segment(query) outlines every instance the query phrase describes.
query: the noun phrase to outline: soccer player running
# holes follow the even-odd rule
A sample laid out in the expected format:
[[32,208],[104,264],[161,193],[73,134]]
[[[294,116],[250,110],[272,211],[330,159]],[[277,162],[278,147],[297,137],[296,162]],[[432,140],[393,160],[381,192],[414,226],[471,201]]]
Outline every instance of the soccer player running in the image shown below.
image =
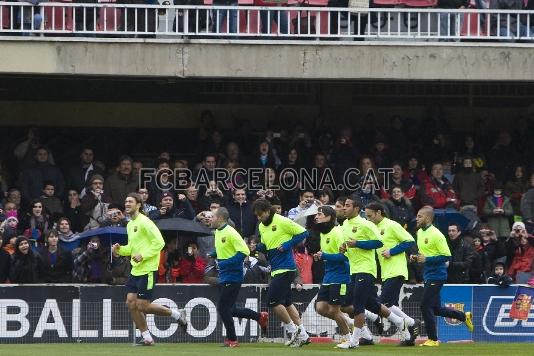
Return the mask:
[[217,310],[222,320],[226,330],[227,337],[224,342],[224,346],[233,348],[238,346],[233,317],[256,320],[262,329],[266,330],[268,323],[268,313],[264,312],[259,313],[247,308],[237,308],[235,304],[243,281],[243,264],[246,257],[250,253],[247,245],[239,233],[232,227],[228,225],[229,213],[227,209],[223,207],[219,207],[216,211],[211,226],[215,229],[215,252],[209,256],[216,258],[219,270],[219,283],[220,293],[217,305]]
[[435,315],[445,317],[452,318],[463,322],[472,333],[474,328],[472,321],[472,316],[471,312],[463,312],[441,306],[440,293],[441,289],[447,278],[447,269],[451,258],[451,254],[446,239],[439,229],[432,225],[434,217],[434,209],[428,205],[419,210],[416,216],[416,220],[418,229],[417,234],[417,242],[419,254],[410,256],[410,262],[418,262],[424,264],[424,290],[420,308],[421,308],[426,330],[428,335],[428,340],[419,346],[427,346],[434,347],[439,346],[435,319]]
[[359,215],[360,210],[363,206],[359,195],[352,195],[345,201],[345,211],[346,219],[342,226],[344,237],[346,241],[339,251],[346,254],[349,260],[351,277],[352,293],[348,293],[354,305],[345,307],[342,310],[350,315],[354,315],[354,328],[352,336],[335,347],[343,349],[351,349],[359,346],[360,338],[371,339],[368,329],[364,328],[365,324],[365,309],[386,318],[396,326],[401,333],[401,341],[411,338],[407,328],[406,321],[392,312],[378,301],[374,284],[377,274],[377,267],[374,250],[383,246],[377,226]]
[[128,244],[122,247],[119,243],[112,245],[112,251],[115,256],[131,256],[131,272],[126,286],[128,291],[126,303],[131,316],[137,328],[141,331],[142,339],[136,345],[145,346],[154,346],[154,341],[148,329],[146,318],[146,314],[153,314],[163,316],[170,316],[175,319],[185,332],[187,325],[186,313],[184,309],[174,311],[169,308],[151,303],[154,286],[157,276],[161,250],[165,244],[160,231],[152,221],[142,213],[142,197],[137,193],[129,193],[125,200],[125,211],[131,218],[127,225]]
[[385,217],[385,209],[380,203],[372,202],[365,207],[365,212],[367,219],[374,223],[377,227],[380,233],[383,246],[377,250],[378,258],[380,263],[382,286],[380,298],[380,302],[386,306],[393,313],[406,320],[411,337],[411,339],[402,341],[400,346],[415,346],[415,340],[420,332],[421,324],[419,320],[415,320],[403,312],[399,306],[399,300],[400,292],[405,280],[408,278],[408,271],[405,251],[411,248],[415,243],[414,238],[398,223]]
[[302,323],[298,312],[292,302],[291,286],[295,276],[296,267],[292,251],[294,247],[308,237],[309,233],[301,226],[289,219],[277,214],[269,201],[261,197],[253,203],[253,211],[260,222],[259,227],[261,242],[257,246],[257,250],[266,254],[271,266],[271,279],[268,290],[267,304],[284,324],[286,330],[291,336],[285,346],[299,347],[310,343],[310,339]]
[[345,298],[347,290],[347,286],[350,282],[349,265],[348,258],[343,254],[339,252],[340,248],[344,243],[343,233],[340,226],[335,226],[336,220],[336,211],[331,206],[320,206],[315,217],[315,224],[316,228],[320,233],[320,251],[314,254],[314,259],[319,260],[323,260],[325,265],[325,273],[323,279],[317,298],[316,310],[319,314],[336,322],[342,336],[347,340],[350,336],[349,326],[340,308],[345,302]]

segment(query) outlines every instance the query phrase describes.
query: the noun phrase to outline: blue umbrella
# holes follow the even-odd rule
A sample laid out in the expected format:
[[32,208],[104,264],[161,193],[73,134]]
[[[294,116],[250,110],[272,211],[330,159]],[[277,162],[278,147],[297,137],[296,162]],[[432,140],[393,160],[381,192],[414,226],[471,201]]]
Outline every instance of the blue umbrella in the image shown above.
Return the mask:
[[84,240],[92,238],[90,237],[99,236],[101,244],[109,244],[110,246],[115,243],[126,244],[128,239],[127,234],[126,228],[122,227],[102,227],[88,230],[80,234],[76,240]]
[[465,232],[470,220],[458,211],[454,209],[435,209],[434,211],[435,217],[434,222],[436,226],[446,237],[448,233],[448,226],[451,224],[458,224],[461,230]]

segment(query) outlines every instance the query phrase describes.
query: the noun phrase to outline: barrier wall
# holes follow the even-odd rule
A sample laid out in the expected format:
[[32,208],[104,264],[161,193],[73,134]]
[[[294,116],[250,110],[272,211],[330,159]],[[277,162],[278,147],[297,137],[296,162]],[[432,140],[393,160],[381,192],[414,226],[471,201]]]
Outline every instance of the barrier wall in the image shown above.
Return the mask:
[[[126,288],[121,286],[54,285],[25,286],[1,285],[0,290],[0,343],[76,342],[123,343],[133,342],[136,333],[125,304]],[[442,303],[466,311],[474,311],[475,334],[469,333],[463,324],[455,320],[441,319],[437,322],[440,341],[534,342],[534,312],[532,308],[528,320],[520,321],[510,319],[509,315],[511,303],[517,288],[513,286],[503,289],[494,286],[450,285],[442,289]],[[187,308],[189,325],[185,334],[171,318],[148,316],[149,330],[158,342],[222,342],[224,335],[222,324],[216,312],[217,288],[204,285],[158,285],[155,290],[155,302],[175,308]],[[314,309],[315,298],[318,290],[318,286],[309,286],[301,291],[294,291],[294,301],[309,332],[316,335],[336,337],[336,323],[317,315]],[[262,285],[246,285],[242,289],[237,303],[255,310],[265,310],[266,287]],[[405,285],[401,294],[401,306],[406,313],[417,318],[422,317],[419,308],[423,290],[422,285]],[[253,321],[235,319],[237,333],[241,342],[256,342],[262,337],[258,325]],[[284,338],[280,322],[272,316],[267,334],[262,336],[272,339]],[[396,328],[385,321],[385,332],[383,337],[396,337]]]

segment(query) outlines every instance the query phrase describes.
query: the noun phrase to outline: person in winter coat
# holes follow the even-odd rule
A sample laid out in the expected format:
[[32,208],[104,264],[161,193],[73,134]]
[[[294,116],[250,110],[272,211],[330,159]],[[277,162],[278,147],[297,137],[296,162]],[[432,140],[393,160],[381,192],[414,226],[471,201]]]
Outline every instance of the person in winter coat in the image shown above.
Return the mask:
[[11,259],[11,258],[8,252],[3,249],[3,240],[4,242],[1,232],[0,235],[0,284],[8,282]]
[[50,230],[46,236],[45,241],[45,246],[41,249],[40,254],[42,265],[42,281],[45,283],[70,283],[72,279],[73,262],[71,254],[67,251],[58,246],[59,238],[57,230]]
[[74,232],[79,233],[83,231],[85,226],[89,223],[89,218],[86,214],[82,213],[81,206],[81,200],[79,192],[73,189],[69,189],[67,195],[66,203],[64,207],[65,217],[69,219],[70,225],[69,229],[70,229]]
[[530,235],[523,234],[519,239],[519,244],[515,249],[510,267],[508,269],[507,274],[515,280],[519,272],[529,273],[533,273],[534,251],[534,237]]
[[448,276],[447,283],[459,284],[468,283],[470,279],[470,268],[471,270],[474,254],[474,250],[471,245],[466,242],[462,236],[462,233],[459,226],[455,224],[451,224],[448,228],[448,243],[451,253],[451,259],[448,268]]
[[181,194],[178,195],[178,200],[175,205],[174,196],[169,192],[164,192],[161,196],[160,206],[158,210],[154,210],[149,213],[149,218],[153,220],[166,219],[179,217],[191,220],[195,219],[195,214],[193,208],[188,200],[185,195]]
[[132,163],[132,158],[128,156],[122,156],[119,160],[119,164],[118,171],[106,179],[104,187],[104,193],[108,200],[113,203],[119,205],[123,205],[126,197],[129,193],[137,191],[139,178],[133,176],[132,171],[133,168]]
[[385,205],[389,218],[397,222],[406,228],[415,218],[415,214],[414,209],[410,201],[404,197],[403,189],[399,186],[396,186],[391,189],[391,197],[385,201]]
[[496,262],[494,268],[494,273],[487,278],[487,283],[489,284],[493,284],[497,285],[501,287],[508,287],[511,283],[512,285],[513,281],[511,277],[505,273],[505,268],[504,263],[498,262]]
[[65,184],[63,176],[58,167],[48,162],[49,152],[47,148],[43,147],[39,147],[37,150],[34,163],[27,169],[22,172],[21,178],[23,189],[23,196],[28,202],[41,196],[43,187],[46,181],[50,181],[54,184],[56,196],[62,198],[65,191]]
[[521,215],[526,223],[534,223],[534,174],[532,174],[530,178],[530,185],[528,190],[524,194],[521,200],[520,207]]
[[11,262],[9,276],[10,283],[23,284],[33,284],[42,282],[42,276],[43,266],[39,255],[34,254],[32,250],[28,239],[24,236],[20,236],[16,239],[15,246],[15,251],[11,258]]
[[425,182],[421,191],[421,202],[425,205],[429,205],[436,209],[454,208],[459,206],[460,202],[451,184],[443,176],[443,167],[441,163],[433,163],[432,168],[431,177]]
[[86,195],[81,200],[80,211],[88,217],[89,221],[84,228],[84,230],[100,227],[100,224],[105,220],[108,207],[109,201],[104,194],[103,185],[104,187],[104,178],[98,174],[94,174],[89,180],[89,185],[86,189]]
[[229,212],[230,218],[235,224],[235,228],[242,236],[247,237],[254,236],[256,229],[257,219],[252,210],[251,204],[247,200],[246,191],[243,189],[237,189],[232,192],[232,201],[227,203],[226,206]]
[[528,187],[528,183],[526,177],[525,168],[522,166],[517,166],[514,171],[515,171],[514,178],[507,181],[504,187],[504,193],[510,200],[515,215],[521,215],[520,207],[522,195],[527,191]]
[[52,227],[49,216],[45,212],[43,203],[40,199],[36,199],[31,202],[30,207],[30,212],[23,217],[21,224],[20,229],[26,237],[37,241],[42,244],[44,241],[44,237]]
[[387,182],[381,186],[380,191],[380,197],[385,200],[390,199],[392,194],[392,190],[396,187],[400,187],[404,193],[405,198],[410,200],[414,198],[416,194],[416,188],[412,181],[408,179],[403,176],[402,164],[399,162],[392,163],[393,173],[387,176],[389,178]]
[[461,202],[461,206],[472,205],[477,207],[479,199],[484,195],[484,188],[481,176],[475,169],[472,158],[470,157],[464,157],[461,170],[455,175],[453,183],[453,188]]
[[196,284],[203,283],[204,277],[204,272],[207,264],[204,258],[199,255],[197,244],[191,241],[188,245],[184,255],[180,261],[179,267],[182,278],[182,283],[191,284]]
[[491,228],[495,231],[497,236],[507,236],[510,230],[510,224],[509,220],[513,213],[513,209],[509,198],[502,194],[502,184],[496,181],[493,195],[487,198],[484,205],[483,214]]

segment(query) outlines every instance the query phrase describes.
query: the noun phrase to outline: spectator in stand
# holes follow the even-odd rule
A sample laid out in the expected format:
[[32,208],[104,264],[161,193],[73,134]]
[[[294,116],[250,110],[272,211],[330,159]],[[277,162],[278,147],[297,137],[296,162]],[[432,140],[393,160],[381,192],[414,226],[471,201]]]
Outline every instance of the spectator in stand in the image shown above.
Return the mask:
[[37,240],[40,244],[44,243],[44,238],[48,232],[52,227],[52,225],[49,217],[44,210],[43,202],[39,199],[34,199],[30,205],[31,209],[29,213],[25,215],[21,222],[20,230],[23,231],[23,235],[30,239]]
[[222,199],[224,198],[224,194],[220,188],[215,182],[216,181],[209,181],[208,186],[205,192],[204,196],[201,201],[201,206],[203,207],[207,207],[213,199]]
[[391,198],[391,192],[394,187],[400,186],[403,192],[405,198],[411,200],[415,197],[416,193],[416,188],[412,180],[405,178],[403,174],[402,164],[398,161],[392,163],[393,172],[394,173],[387,175],[388,181],[383,184],[380,189],[380,195],[381,199],[386,199],[386,200]]
[[288,151],[286,158],[283,163],[283,164],[280,168],[280,170],[287,169],[291,169],[298,170],[298,169],[303,167],[302,159],[301,158],[299,154],[299,153],[295,147],[291,147]]
[[42,281],[45,283],[70,283],[72,278],[73,263],[71,255],[68,251],[61,248],[58,243],[59,241],[59,233],[55,230],[50,230],[46,236],[46,243],[40,252],[40,256],[42,263]]
[[[299,272],[300,278],[295,284],[310,284],[314,283],[314,276],[312,272],[312,266],[314,261],[313,256],[309,254],[304,242],[296,246],[293,250],[294,257],[296,266]],[[322,279],[321,275],[318,279]]]
[[[491,14],[491,32],[498,36],[509,37],[525,37],[532,32],[532,29],[528,27],[527,16],[521,16],[511,13],[506,16],[506,19],[496,14]],[[489,4],[489,9],[509,10],[524,10],[528,2],[524,2],[523,0],[492,0]],[[503,41],[512,41],[507,39]]]
[[319,200],[322,205],[335,205],[335,201],[333,191],[328,187],[323,188],[318,194]]
[[154,181],[150,182],[148,189],[149,190],[150,204],[157,205],[161,200],[162,194],[166,192],[170,192],[173,187],[173,173],[170,168],[170,163],[167,159],[163,158],[159,158],[156,163],[157,171],[157,178],[158,182]]
[[143,167],[143,163],[139,160],[135,160],[135,158],[132,163],[132,174],[134,177],[138,177],[136,179],[140,180],[140,172]]
[[77,190],[70,189],[68,192],[65,206],[64,207],[65,217],[69,219],[71,228],[74,232],[78,233],[83,231],[85,226],[88,224],[89,220],[88,216],[82,213],[81,206],[80,196]]
[[[79,235],[72,232],[71,228],[71,224],[70,220],[66,217],[62,217],[58,219],[57,227],[57,231],[59,242],[59,246],[72,252],[73,249],[79,248],[79,240],[76,240]],[[78,241],[74,244],[73,241]]]
[[215,177],[215,168],[217,168],[217,155],[212,153],[207,153],[205,157],[199,168],[195,173],[195,177],[194,181],[199,184],[198,191],[198,196],[202,197],[206,192],[207,188],[206,184],[210,181],[214,181]]
[[271,149],[271,145],[266,141],[264,140],[260,142],[256,151],[248,160],[248,168],[270,168],[277,169],[277,159],[273,153]]
[[506,182],[504,188],[504,192],[505,196],[509,197],[513,210],[515,216],[521,216],[520,205],[523,194],[527,191],[528,187],[528,183],[526,174],[524,166],[516,166],[514,173],[514,177]]
[[108,207],[109,200],[104,194],[103,185],[104,187],[104,178],[98,174],[94,174],[89,180],[89,185],[86,189],[87,194],[82,198],[80,206],[80,211],[87,216],[89,220],[87,224],[83,229],[86,230],[99,227],[101,223],[105,220]]
[[148,203],[150,197],[149,192],[149,190],[145,188],[139,188],[138,191],[143,201],[143,205],[142,209],[144,213],[148,215],[153,211],[157,210],[157,207]]
[[165,247],[161,250],[160,255],[160,259],[158,271],[158,283],[176,283],[180,276],[179,261],[179,254],[177,250],[177,237],[174,237],[165,242]]
[[119,158],[119,164],[117,172],[116,172],[107,178],[104,185],[104,194],[110,202],[119,205],[124,204],[125,198],[129,193],[137,191],[139,180],[138,182],[138,177],[133,176],[132,169],[132,158],[125,155]]
[[517,165],[517,157],[521,157],[520,156],[512,144],[510,133],[507,131],[500,131],[497,142],[488,155],[488,167],[489,171],[494,173],[496,179],[502,182],[508,178],[508,174],[513,172],[513,168]]
[[85,147],[80,154],[80,162],[69,169],[67,177],[67,181],[69,186],[79,192],[83,191],[92,175],[97,174],[104,175],[104,171],[100,169],[98,165],[95,164],[94,157],[94,152],[92,148]]
[[344,127],[339,130],[338,136],[336,142],[334,146],[333,154],[336,171],[335,169],[335,173],[336,181],[342,181],[345,171],[350,168],[354,167],[355,162],[358,162],[360,154],[357,148],[355,143],[353,143],[353,133],[352,129],[348,127]]
[[23,188],[23,196],[28,202],[41,196],[44,183],[49,181],[53,183],[58,197],[64,197],[65,184],[63,176],[59,168],[48,162],[49,153],[48,149],[44,147],[38,147],[33,164],[21,173],[21,181]]
[[484,275],[486,276],[490,274],[492,270],[491,269],[495,261],[505,261],[507,253],[505,242],[506,236],[498,237],[488,224],[483,224],[479,232],[481,239],[480,247],[475,245],[475,249],[480,256],[481,254],[482,266],[484,270]]
[[348,198],[345,196],[341,196],[337,198],[335,203],[336,219],[338,225],[342,225],[345,219],[346,219],[345,214],[344,208],[345,202]]
[[[32,166],[34,162],[34,158],[38,149],[43,146],[43,142],[41,140],[40,134],[38,129],[34,127],[28,129],[27,138],[16,146],[13,152],[19,163],[18,167],[21,172]],[[54,160],[51,152],[49,152],[48,159],[48,163],[54,164]]]
[[17,217],[16,217],[14,213],[8,213],[6,220],[3,221],[0,225],[0,234],[3,238],[5,244],[7,245],[11,239],[18,236],[19,231],[18,227],[19,221]]
[[198,284],[203,283],[204,275],[204,271],[207,264],[204,258],[200,256],[197,244],[191,241],[187,246],[186,250],[184,253],[184,255],[180,261],[180,273],[182,277],[182,283],[191,284]]
[[526,223],[530,225],[534,224],[534,172],[530,177],[530,184],[527,191],[523,194],[520,205],[521,215]]
[[302,212],[306,210],[311,207],[314,203],[316,201],[314,192],[311,190],[304,190],[300,192],[299,198],[299,205],[289,210],[287,217],[292,220],[296,220],[294,219]]
[[452,186],[443,176],[443,168],[441,163],[437,162],[432,165],[431,176],[424,184],[423,188],[421,190],[421,202],[425,205],[429,205],[436,209],[454,208],[457,207],[460,203]]
[[193,220],[195,216],[194,212],[190,204],[185,195],[181,194],[178,195],[178,201],[175,206],[174,196],[170,192],[166,192],[162,194],[161,199],[160,206],[159,210],[153,210],[149,215],[150,219],[155,220],[173,218],[178,217]]
[[3,234],[0,230],[0,284],[6,283],[7,282],[9,277],[10,263],[11,258],[9,253],[4,249],[4,241],[10,241],[4,237],[3,238]]
[[512,285],[513,281],[511,277],[505,273],[505,267],[504,263],[498,262],[494,265],[494,273],[487,278],[487,283],[490,284],[494,284],[499,286],[500,287],[508,287],[511,283]]
[[20,190],[16,188],[12,188],[8,190],[6,200],[5,206],[5,210],[7,210],[7,203],[13,203],[15,207],[15,211],[17,211],[17,217],[22,217],[23,203],[22,198],[22,194]]
[[405,197],[402,188],[399,186],[394,186],[391,190],[391,195],[389,199],[385,201],[385,205],[389,218],[397,222],[407,229],[410,223],[415,219],[415,215],[414,208],[410,200]]
[[251,203],[247,200],[246,191],[243,189],[237,189],[232,192],[232,201],[228,202],[226,206],[229,212],[230,218],[235,224],[235,229],[243,236],[254,236],[256,229],[257,219],[252,210]]
[[448,226],[448,243],[451,253],[451,257],[448,268],[448,277],[447,282],[454,284],[464,284],[470,282],[470,273],[474,256],[474,250],[472,246],[464,240],[460,226],[456,224],[452,224]]
[[106,219],[102,222],[101,227],[126,227],[128,222],[123,213],[120,206],[112,203],[113,204],[109,204],[107,213],[106,214]]
[[99,237],[95,236],[90,238],[89,242],[74,258],[73,282],[78,283],[96,283],[119,284],[124,284],[127,280],[130,270],[130,266],[128,258],[123,256],[116,257],[112,257],[110,249],[106,246],[102,245]]
[[49,181],[44,183],[43,188],[43,194],[40,198],[43,204],[45,210],[51,217],[54,221],[60,216],[64,215],[63,208],[62,204],[60,199],[54,195],[55,193],[55,188],[53,182]]
[[454,182],[455,176],[452,169],[452,161],[449,159],[445,158],[442,163],[443,167],[444,177],[450,182]]
[[460,200],[462,207],[467,206],[473,206],[476,210],[480,198],[484,195],[484,189],[482,180],[480,174],[476,172],[473,162],[472,157],[465,157],[462,162],[462,168],[456,174],[453,183],[453,187],[458,199]]
[[532,278],[533,274],[534,248],[534,238],[526,233],[526,230],[524,230],[513,238],[515,239],[514,244],[516,246],[513,255],[510,266],[508,269],[507,274],[514,279],[515,283],[526,284],[528,280]]
[[[474,136],[468,134],[465,138],[464,143],[465,151],[460,154],[459,158],[463,159],[465,157],[471,157],[473,162],[473,166],[477,171],[486,165],[486,161],[484,156],[475,144]],[[457,162],[454,162],[455,166]],[[458,162],[459,164],[463,162]]]
[[255,237],[251,237],[246,239],[247,245],[249,249],[250,253],[245,259],[244,264],[244,284],[260,284],[267,283],[270,271],[269,264],[265,255],[261,252],[257,251],[257,241]]
[[16,240],[15,245],[15,252],[11,257],[11,261],[9,279],[11,283],[20,284],[34,284],[42,282],[42,276],[43,266],[39,255],[34,254],[30,246],[30,244],[27,238],[23,236],[19,236]]
[[502,184],[496,181],[495,185],[493,195],[487,198],[484,206],[483,215],[486,219],[492,230],[495,231],[497,236],[507,236],[510,230],[510,224],[509,220],[513,214],[513,209],[510,200],[505,196],[503,194]]
[[242,159],[240,153],[239,145],[235,142],[229,142],[226,146],[226,148],[225,155],[221,155],[221,157],[224,161],[225,162],[220,162],[220,166],[223,166],[227,164],[225,163],[231,162],[235,162],[239,167],[239,165],[242,161]]
[[198,192],[199,192],[196,186],[192,183],[185,189],[185,194],[194,211],[198,214],[199,212],[203,211],[203,207],[198,198]]
[[379,132],[376,136],[373,150],[371,156],[373,161],[377,168],[387,168],[391,167],[392,159],[389,151],[389,147],[387,144],[385,135]]
[[429,178],[424,168],[419,166],[419,162],[418,158],[413,154],[408,161],[408,165],[407,169],[403,173],[404,179],[410,180],[417,190],[418,189],[424,186],[425,183]]

